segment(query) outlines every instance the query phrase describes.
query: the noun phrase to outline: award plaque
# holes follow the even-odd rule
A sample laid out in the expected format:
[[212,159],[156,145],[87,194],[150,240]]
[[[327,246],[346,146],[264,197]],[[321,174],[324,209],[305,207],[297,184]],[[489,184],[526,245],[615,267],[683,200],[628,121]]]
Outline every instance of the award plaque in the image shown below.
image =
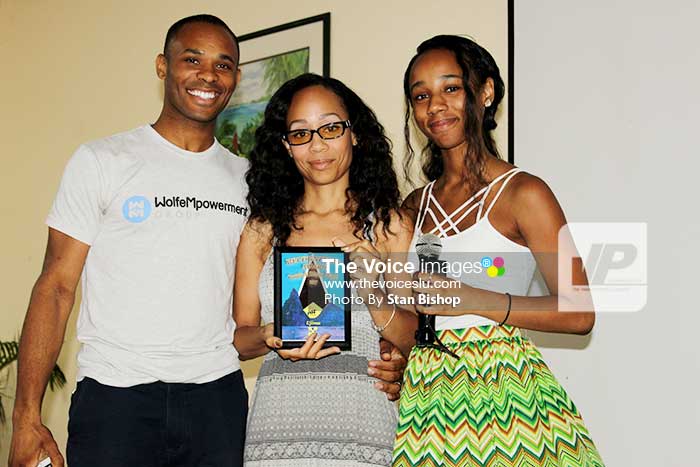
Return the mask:
[[274,247],[274,334],[282,339],[284,348],[295,348],[303,344],[311,333],[331,335],[324,347],[336,346],[343,350],[351,350],[351,291],[348,286],[349,280],[345,267],[347,256],[339,247]]

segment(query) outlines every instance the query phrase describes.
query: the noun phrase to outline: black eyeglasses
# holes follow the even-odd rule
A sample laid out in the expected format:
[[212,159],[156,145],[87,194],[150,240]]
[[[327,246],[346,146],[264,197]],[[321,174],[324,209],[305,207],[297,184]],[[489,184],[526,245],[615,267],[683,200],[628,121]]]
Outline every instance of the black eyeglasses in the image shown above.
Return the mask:
[[301,145],[309,143],[312,139],[314,133],[318,134],[320,138],[327,140],[339,138],[344,135],[346,129],[351,128],[351,124],[349,120],[328,123],[319,127],[315,130],[309,129],[297,129],[286,132],[283,136],[288,143],[293,146]]

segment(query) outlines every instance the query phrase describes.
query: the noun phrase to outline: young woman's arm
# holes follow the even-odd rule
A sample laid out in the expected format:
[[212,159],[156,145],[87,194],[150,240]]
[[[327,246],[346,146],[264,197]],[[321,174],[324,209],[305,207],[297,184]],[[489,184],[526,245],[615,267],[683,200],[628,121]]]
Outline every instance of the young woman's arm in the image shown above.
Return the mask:
[[[460,296],[463,305],[457,308],[441,307],[419,307],[419,311],[430,314],[451,315],[470,313],[480,315],[500,323],[507,317],[506,324],[539,331],[585,334],[591,331],[595,321],[595,316],[590,295],[578,292],[576,297],[570,296],[565,283],[560,286],[558,279],[558,253],[573,258],[575,249],[570,238],[565,235],[566,242],[559,247],[558,243],[559,231],[567,223],[564,214],[553,193],[543,181],[531,175],[524,174],[515,180],[508,200],[502,198],[501,203],[506,203],[513,217],[520,235],[533,254],[550,293],[547,297],[511,296],[511,312],[507,314],[509,298],[505,294],[464,286],[459,291],[449,292]],[[587,284],[585,274],[582,270],[573,270],[573,280],[578,284]],[[439,293],[439,289],[415,290],[420,293]],[[577,311],[561,311],[561,308],[572,308]],[[429,280],[429,275],[420,275],[425,280]]]

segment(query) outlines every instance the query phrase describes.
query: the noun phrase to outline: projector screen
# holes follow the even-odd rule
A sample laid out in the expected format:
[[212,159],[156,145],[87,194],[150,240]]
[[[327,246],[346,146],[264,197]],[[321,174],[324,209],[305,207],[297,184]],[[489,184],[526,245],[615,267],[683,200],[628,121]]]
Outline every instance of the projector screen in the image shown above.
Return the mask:
[[647,257],[647,273],[645,303],[637,311],[619,312],[599,311],[592,335],[583,337],[530,333],[554,372],[578,406],[607,466],[684,467],[700,465],[695,446],[700,429],[700,405],[697,397],[700,369],[696,330],[700,324],[695,288],[697,256],[696,245],[700,232],[692,190],[697,184],[698,165],[696,105],[699,101],[700,65],[696,22],[700,15],[700,1],[653,2],[628,0],[576,2],[569,0],[517,0],[510,3],[513,117],[510,142],[517,166],[544,179],[556,194],[570,223],[599,223],[610,228],[611,236],[632,223],[647,228],[648,242],[638,253]]

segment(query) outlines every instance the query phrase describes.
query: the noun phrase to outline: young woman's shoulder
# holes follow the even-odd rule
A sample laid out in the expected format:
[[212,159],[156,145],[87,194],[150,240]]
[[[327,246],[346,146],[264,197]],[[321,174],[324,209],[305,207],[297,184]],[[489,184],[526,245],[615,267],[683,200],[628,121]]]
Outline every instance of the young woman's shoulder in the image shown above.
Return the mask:
[[541,245],[536,242],[546,240],[555,241],[559,229],[566,224],[566,219],[563,211],[553,192],[544,180],[531,174],[522,172],[516,175],[511,182],[513,186],[508,188],[504,205],[509,206],[519,231],[531,249],[540,249]]
[[535,209],[539,210],[558,205],[555,195],[545,181],[536,176],[526,172],[520,172],[512,178],[510,189],[506,191],[509,193],[511,204],[518,212],[527,212]]

